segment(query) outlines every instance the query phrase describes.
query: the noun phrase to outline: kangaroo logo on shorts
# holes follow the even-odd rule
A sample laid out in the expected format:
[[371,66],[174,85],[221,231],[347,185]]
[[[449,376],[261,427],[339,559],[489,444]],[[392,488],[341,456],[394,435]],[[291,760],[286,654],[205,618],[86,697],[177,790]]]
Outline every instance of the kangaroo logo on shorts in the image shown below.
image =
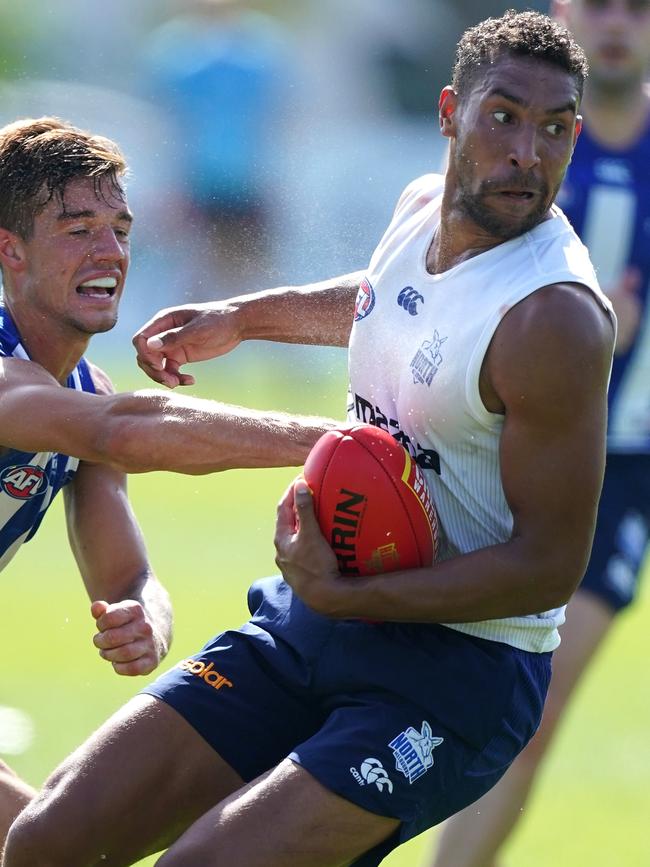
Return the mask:
[[28,465],[16,465],[5,468],[0,475],[0,485],[5,493],[15,499],[26,500],[44,492],[46,485],[46,476],[44,470],[40,467],[27,464]]
[[432,754],[434,749],[442,743],[444,739],[439,737],[433,737],[431,728],[428,722],[424,721],[420,732],[411,727],[401,733],[388,744],[393,750],[396,767],[408,780],[410,785],[424,774],[434,763]]
[[369,315],[373,309],[375,304],[375,293],[368,279],[364,278],[360,283],[358,292],[355,303],[354,316],[354,321],[357,322]]

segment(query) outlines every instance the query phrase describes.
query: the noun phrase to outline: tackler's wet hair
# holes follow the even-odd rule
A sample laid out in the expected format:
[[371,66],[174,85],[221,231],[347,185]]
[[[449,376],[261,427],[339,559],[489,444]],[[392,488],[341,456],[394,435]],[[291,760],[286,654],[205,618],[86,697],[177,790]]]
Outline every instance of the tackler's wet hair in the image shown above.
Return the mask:
[[59,197],[63,201],[66,187],[70,181],[80,178],[93,179],[98,197],[104,184],[112,191],[123,197],[122,181],[127,171],[126,161],[118,146],[110,139],[84,131],[56,117],[42,117],[37,119],[19,120],[0,128],[0,225],[26,240],[31,237],[35,218],[53,197]]

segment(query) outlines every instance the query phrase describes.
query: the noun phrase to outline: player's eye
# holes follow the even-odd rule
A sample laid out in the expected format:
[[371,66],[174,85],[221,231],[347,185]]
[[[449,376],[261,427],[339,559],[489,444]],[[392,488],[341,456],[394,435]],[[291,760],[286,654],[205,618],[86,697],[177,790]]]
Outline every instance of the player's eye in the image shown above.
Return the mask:
[[564,124],[556,122],[549,124],[544,128],[553,136],[557,137],[561,136],[565,129]]
[[503,110],[497,110],[492,113],[492,115],[496,121],[500,124],[506,124],[510,122],[513,116],[510,113]]

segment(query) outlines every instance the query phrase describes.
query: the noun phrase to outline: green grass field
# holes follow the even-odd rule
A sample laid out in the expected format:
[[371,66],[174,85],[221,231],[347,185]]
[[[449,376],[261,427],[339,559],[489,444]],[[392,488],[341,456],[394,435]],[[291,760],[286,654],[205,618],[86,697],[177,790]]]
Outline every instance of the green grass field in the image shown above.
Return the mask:
[[[642,867],[650,864],[647,825],[650,809],[650,693],[647,665],[650,600],[647,591],[633,610],[623,618],[608,645],[587,676],[540,780],[536,799],[506,854],[505,867]],[[67,547],[61,504],[57,502],[38,533],[2,575],[2,666],[0,703],[28,712],[35,724],[35,740],[26,752],[5,758],[36,787],[50,770],[144,682],[116,677],[108,665],[98,658],[91,643],[94,626],[76,568]],[[251,580],[274,571],[272,540],[276,502],[295,473],[294,469],[234,471],[209,477],[154,474],[131,477],[130,490],[156,571],[171,593],[175,609],[175,636],[170,661],[193,653],[211,634],[245,620],[245,592]],[[268,347],[262,364],[255,364],[253,352],[197,368],[201,381],[195,393],[246,404],[342,416],[345,402],[344,360],[338,353],[301,351],[279,352]],[[384,863],[390,867],[424,867],[434,836],[424,835],[392,854]],[[126,370],[114,377],[119,388],[148,387],[142,375]],[[162,762],[166,745],[158,745]]]

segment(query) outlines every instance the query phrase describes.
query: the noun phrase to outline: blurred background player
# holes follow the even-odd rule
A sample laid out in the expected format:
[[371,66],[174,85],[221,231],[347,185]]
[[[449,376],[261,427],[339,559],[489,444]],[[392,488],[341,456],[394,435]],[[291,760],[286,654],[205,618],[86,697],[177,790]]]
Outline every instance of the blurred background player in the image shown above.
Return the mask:
[[444,826],[433,863],[437,867],[492,867],[498,863],[498,853],[522,815],[538,771],[577,683],[619,614],[633,601],[646,551],[650,524],[650,321],[648,295],[650,276],[650,96],[646,82],[650,65],[650,0],[555,0],[551,11],[570,28],[588,56],[590,68],[582,108],[584,123],[558,202],[587,246],[601,283],[616,309],[619,329],[609,394],[609,427],[607,464],[591,560],[583,582],[569,605],[560,647],[554,655],[552,681],[540,730],[494,789],[450,820]]
[[278,138],[284,102],[281,96],[287,64],[284,30],[279,20],[251,7],[246,0],[175,0],[169,5],[170,17],[158,26],[146,40],[144,76],[148,82],[148,96],[168,115],[184,148],[183,175],[188,220],[203,243],[202,256],[213,264],[211,285],[230,295],[232,284],[245,291],[255,279],[258,283],[270,253],[269,244],[272,188],[269,165],[272,154],[280,148]]

